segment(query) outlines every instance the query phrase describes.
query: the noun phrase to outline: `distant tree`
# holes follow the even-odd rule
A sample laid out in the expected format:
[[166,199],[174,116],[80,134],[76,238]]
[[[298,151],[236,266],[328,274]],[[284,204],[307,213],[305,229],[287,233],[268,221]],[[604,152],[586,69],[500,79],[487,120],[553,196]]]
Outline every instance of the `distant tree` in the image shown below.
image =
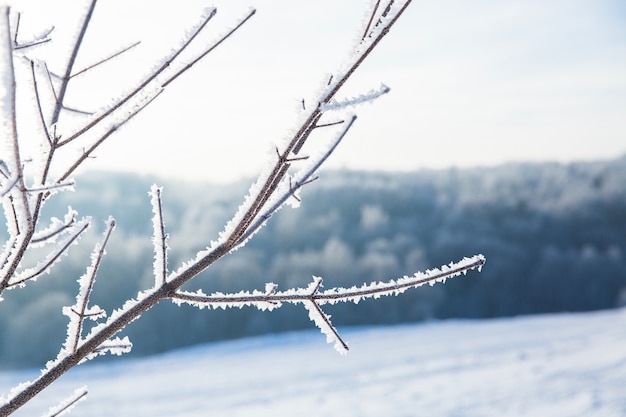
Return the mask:
[[[315,100],[306,104],[292,136],[275,146],[275,157],[261,173],[240,207],[218,236],[192,258],[172,269],[168,262],[168,237],[163,216],[162,189],[154,185],[151,189],[154,261],[152,283],[118,308],[109,312],[90,302],[95,279],[117,221],[110,217],[102,239],[93,249],[90,262],[81,278],[75,302],[62,310],[69,320],[65,340],[57,356],[49,361],[38,379],[20,385],[0,400],[0,415],[8,416],[73,367],[89,359],[108,353],[118,355],[130,351],[132,344],[128,338],[116,336],[124,327],[162,300],[204,308],[253,306],[262,310],[274,310],[285,303],[302,304],[314,322],[342,354],[349,349],[322,309],[323,304],[349,301],[356,302],[364,298],[399,294],[408,289],[452,277],[483,265],[485,259],[479,255],[443,267],[389,281],[349,288],[322,289],[322,279],[317,277],[305,288],[278,289],[276,284],[268,283],[261,289],[224,294],[185,291],[181,287],[219,260],[243,246],[285,204],[300,205],[299,190],[316,179],[319,168],[339,144],[357,118],[348,111],[360,103],[373,100],[390,90],[384,86],[353,98],[337,98],[337,94],[363,61],[379,44],[410,4],[408,0],[383,5],[376,3],[360,32],[360,39],[346,65],[331,75]],[[79,239],[91,222],[70,208],[59,218],[46,219],[41,216],[44,205],[58,193],[75,187],[73,175],[107,139],[148,106],[181,75],[225,42],[255,15],[251,10],[226,33],[201,49],[190,49],[217,13],[215,9],[207,9],[197,25],[187,32],[181,44],[136,83],[136,87],[90,114],[70,106],[66,99],[68,89],[79,74],[83,76],[134,48],[135,44],[109,54],[86,68],[77,68],[75,64],[96,7],[96,0],[92,0],[79,26],[79,33],[69,50],[69,57],[62,66],[38,58],[37,51],[52,41],[53,30],[31,36],[20,31],[21,14],[4,7],[0,21],[1,87],[0,192],[8,233],[0,254],[0,297],[27,285],[50,271]],[[330,138],[327,148],[319,156],[306,156],[307,144],[312,136],[326,133]],[[386,214],[375,208],[368,208],[365,227],[384,227]],[[86,391],[77,391],[50,413],[56,415],[86,396]],[[338,241],[321,260],[336,269],[341,245]],[[23,157],[26,144],[39,146],[40,152],[31,160]],[[49,309],[50,300],[31,300],[32,311]],[[15,342],[27,355],[31,343],[25,330],[24,339]],[[382,259],[372,259],[372,271],[378,271],[388,263]],[[28,114],[20,114],[29,97],[31,106]],[[77,113],[85,117],[66,117]],[[79,152],[63,153],[72,148]]]

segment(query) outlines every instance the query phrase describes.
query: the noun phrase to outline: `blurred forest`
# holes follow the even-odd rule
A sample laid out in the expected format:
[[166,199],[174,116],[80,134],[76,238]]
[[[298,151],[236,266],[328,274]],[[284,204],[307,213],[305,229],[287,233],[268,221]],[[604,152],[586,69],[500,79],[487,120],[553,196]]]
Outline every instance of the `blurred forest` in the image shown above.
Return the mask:
[[[481,273],[472,273],[432,287],[426,286],[395,297],[327,307],[335,326],[381,324],[449,318],[485,318],[539,313],[604,309],[626,305],[626,156],[615,160],[573,164],[541,163],[510,164],[492,168],[427,170],[410,173],[384,173],[341,171],[322,172],[322,178],[302,190],[302,206],[297,209],[283,208],[245,247],[219,261],[192,284],[206,292],[263,289],[266,282],[278,283],[280,289],[307,286],[313,275],[323,276],[326,287],[344,286],[399,277],[482,252],[488,260]],[[96,219],[95,226],[51,273],[25,288],[9,291],[0,305],[0,369],[39,365],[56,355],[64,339],[67,320],[60,307],[72,304],[78,287],[76,281],[89,263],[89,254],[104,229],[104,220],[111,214],[119,224],[107,249],[91,301],[110,311],[152,283],[151,210],[147,193],[153,182],[164,186],[165,221],[170,235],[170,269],[174,269],[217,236],[246,193],[250,180],[228,185],[193,184],[111,173],[90,173],[78,178],[77,192],[57,195],[46,206],[48,216],[63,217],[69,204],[82,215]],[[253,309],[205,311],[163,302],[124,330],[134,344],[132,355],[148,354],[202,342],[312,327],[304,309],[288,305],[271,313]]]

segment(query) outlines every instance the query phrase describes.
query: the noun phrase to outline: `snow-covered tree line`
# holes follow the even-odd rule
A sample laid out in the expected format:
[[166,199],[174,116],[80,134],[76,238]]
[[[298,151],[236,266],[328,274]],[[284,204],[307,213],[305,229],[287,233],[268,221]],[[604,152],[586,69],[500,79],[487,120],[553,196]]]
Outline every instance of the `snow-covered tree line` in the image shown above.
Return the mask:
[[[233,256],[285,205],[297,206],[301,203],[300,190],[317,179],[319,169],[340,143],[355,122],[354,107],[390,92],[388,87],[373,88],[357,96],[342,97],[342,87],[389,32],[409,5],[411,0],[374,3],[344,64],[327,76],[313,98],[305,102],[287,137],[278,140],[264,168],[239,207],[217,236],[208,237],[204,247],[188,259],[173,263],[169,258],[169,243],[162,201],[168,194],[156,184],[148,190],[152,213],[152,280],[134,296],[115,308],[107,310],[91,302],[98,272],[117,222],[113,217],[93,220],[68,207],[65,212],[49,217],[43,215],[44,206],[59,193],[81,188],[77,172],[109,138],[147,108],[191,68],[225,44],[255,16],[256,10],[247,11],[227,30],[207,41],[202,38],[209,31],[217,9],[207,8],[200,16],[199,21],[184,34],[181,41],[146,73],[123,91],[116,93],[96,111],[77,108],[66,100],[77,78],[89,77],[91,72],[114,64],[118,56],[131,53],[138,44],[134,42],[113,51],[104,51],[99,59],[83,67],[76,65],[85,38],[97,9],[97,0],[91,0],[78,22],[77,34],[67,47],[66,59],[51,59],[44,51],[54,43],[54,26],[42,27],[33,33],[22,30],[28,17],[15,8],[4,7],[0,16],[1,114],[0,159],[0,191],[8,235],[0,254],[0,299],[9,298],[14,291],[26,291],[67,256],[93,222],[105,220],[106,229],[87,257],[83,258],[85,270],[81,277],[63,277],[79,281],[75,301],[61,309],[68,321],[66,337],[56,357],[50,359],[37,379],[19,385],[0,399],[0,415],[7,416],[20,408],[71,368],[97,356],[108,354],[119,355],[130,351],[133,342],[119,332],[160,301],[191,305],[200,309],[256,307],[261,310],[274,310],[288,303],[304,307],[310,318],[340,353],[347,353],[348,347],[324,311],[325,305],[398,294],[426,283],[433,284],[481,267],[485,261],[481,254],[411,275],[353,286],[324,289],[322,277],[314,276],[306,286],[282,288],[268,280],[235,292],[194,291],[183,287],[222,258]],[[51,411],[49,415],[58,415],[86,396],[86,390],[78,390]],[[310,152],[309,139],[314,137],[327,143],[321,151]]]

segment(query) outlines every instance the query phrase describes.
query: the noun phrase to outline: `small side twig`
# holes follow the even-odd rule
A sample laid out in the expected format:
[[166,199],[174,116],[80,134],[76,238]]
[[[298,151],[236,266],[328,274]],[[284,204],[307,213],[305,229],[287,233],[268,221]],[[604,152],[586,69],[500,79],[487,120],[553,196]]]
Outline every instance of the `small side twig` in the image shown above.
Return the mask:
[[41,98],[38,85],[37,78],[35,71],[35,65],[33,60],[30,60],[31,74],[36,101],[39,118],[42,128],[46,136],[49,145],[52,146],[53,140],[50,134],[45,118],[42,106]]
[[9,288],[19,286],[30,280],[35,279],[50,270],[50,269],[67,251],[72,244],[75,243],[80,236],[89,226],[89,221],[83,221],[74,225],[75,230],[73,234],[69,237],[58,247],[45,258],[42,262],[35,266],[15,275],[9,282],[7,286]]
[[376,13],[380,4],[380,0],[377,0],[372,11],[362,36],[361,40],[364,40],[367,36],[373,21]]
[[59,417],[66,413],[71,411],[74,406],[79,402],[85,399],[88,394],[88,391],[86,387],[82,387],[75,390],[73,394],[55,406],[50,408],[48,412],[44,417]]
[[153,185],[149,194],[151,195],[151,202],[153,213],[153,217],[152,221],[153,225],[153,237],[154,263],[153,271],[155,280],[155,289],[165,284],[167,273],[167,240],[168,236],[165,232],[162,207],[162,188]]
[[193,59],[181,69],[165,81],[162,85],[163,89],[164,88],[188,70],[194,65],[219,46],[239,29],[256,13],[256,9],[252,9],[246,16],[237,23],[234,27],[221,37],[214,43]]
[[90,70],[115,58],[130,50],[140,44],[142,42],[138,41],[112,54],[107,57],[100,60],[78,71],[69,76],[70,79],[78,76],[89,71]]
[[76,353],[80,342],[85,319],[89,318],[94,320],[105,315],[104,311],[97,306],[89,308],[89,301],[98,270],[105,253],[105,249],[112,232],[115,227],[115,219],[109,218],[103,239],[94,249],[92,253],[92,263],[83,276],[78,281],[80,286],[79,291],[76,297],[76,302],[72,307],[63,307],[63,313],[70,318],[68,325],[67,338],[64,345],[66,352]]

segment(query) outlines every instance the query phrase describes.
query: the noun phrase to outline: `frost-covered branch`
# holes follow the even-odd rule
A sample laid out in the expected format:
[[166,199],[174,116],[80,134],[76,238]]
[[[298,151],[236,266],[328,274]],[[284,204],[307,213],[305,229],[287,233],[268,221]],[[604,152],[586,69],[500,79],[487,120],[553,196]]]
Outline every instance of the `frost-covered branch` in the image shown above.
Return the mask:
[[[288,136],[276,145],[276,152],[249,191],[242,204],[215,241],[170,273],[168,269],[168,245],[162,203],[162,189],[153,185],[150,193],[153,213],[154,284],[108,314],[98,306],[90,306],[90,300],[99,267],[115,224],[110,218],[102,240],[92,251],[91,263],[79,280],[79,290],[74,305],[64,308],[63,313],[69,317],[67,337],[56,359],[50,361],[37,379],[18,387],[0,402],[0,416],[7,416],[29,401],[71,368],[88,359],[105,353],[120,354],[130,351],[132,344],[127,337],[119,338],[118,333],[156,304],[167,299],[204,308],[252,306],[272,310],[286,302],[303,304],[310,317],[341,353],[349,349],[322,309],[323,304],[349,301],[358,303],[361,299],[399,294],[410,288],[443,280],[482,266],[486,260],[480,255],[437,269],[385,282],[368,284],[358,287],[321,290],[322,279],[315,277],[309,287],[279,291],[275,284],[267,284],[264,291],[242,292],[235,294],[210,294],[184,292],[180,288],[220,259],[243,245],[286,203],[300,204],[299,190],[316,179],[318,171],[346,135],[357,117],[343,112],[347,107],[376,99],[390,90],[385,86],[357,97],[341,100],[335,98],[346,82],[385,36],[410,4],[411,0],[388,2],[381,14],[378,2],[358,34],[361,39],[344,64],[327,81],[314,98],[315,107],[304,109]],[[12,38],[7,8],[0,23],[0,43],[5,99],[0,102],[5,131],[0,138],[0,194],[10,235],[0,254],[0,297],[4,289],[21,285],[49,271],[88,226],[89,220],[76,221],[76,213],[70,209],[63,221],[53,219],[49,225],[35,233],[44,203],[56,192],[68,188],[67,178],[77,170],[101,144],[154,101],[165,88],[234,34],[256,13],[250,10],[229,30],[188,58],[183,55],[205,29],[215,14],[216,9],[207,9],[193,28],[162,62],[142,77],[132,89],[88,116],[69,132],[60,132],[57,122],[64,111],[83,111],[68,107],[65,99],[71,80],[131,49],[134,44],[77,71],[74,67],[84,38],[95,10],[96,0],[92,0],[80,24],[80,31],[70,47],[70,55],[60,76],[54,80],[46,62],[30,61],[31,91],[35,94],[34,110],[41,128],[42,162],[30,169],[37,170],[35,183],[27,187],[24,178],[25,161],[21,160],[18,130],[15,103],[16,92],[13,57],[19,23]],[[69,159],[55,178],[51,173],[59,149],[84,139],[83,153]],[[56,244],[48,256],[33,267],[16,272],[28,248]],[[318,155],[307,155],[309,139],[315,134],[334,133],[334,137]],[[37,80],[47,76],[50,91],[43,91]],[[97,321],[87,332],[84,327],[87,320]],[[44,103],[47,96],[54,104]]]
[[363,299],[400,294],[411,288],[415,288],[428,283],[432,285],[437,282],[444,282],[449,278],[455,277],[474,269],[480,270],[485,262],[484,255],[478,255],[434,269],[389,281],[366,284],[359,287],[344,288],[338,287],[319,292],[322,285],[322,278],[315,276],[312,283],[306,288],[293,289],[278,293],[274,284],[266,284],[266,291],[241,292],[233,294],[226,294],[218,293],[206,295],[201,291],[193,292],[177,291],[171,298],[178,303],[184,302],[200,308],[230,308],[248,306],[254,306],[261,310],[272,310],[281,306],[283,302],[296,303],[303,303],[311,318],[320,329],[326,334],[329,341],[335,342],[335,348],[341,353],[347,353],[347,346],[341,339],[332,325],[328,316],[323,313],[320,306],[328,303],[349,302],[358,303]]
[[24,180],[23,163],[20,153],[20,147],[17,124],[15,71],[13,57],[13,42],[11,38],[10,19],[10,9],[3,6],[0,10],[0,62],[2,62],[0,78],[2,82],[0,94],[4,95],[0,99],[0,148],[1,154],[8,159],[3,160],[3,171],[10,176],[6,181],[6,187],[2,194],[2,202],[11,238],[3,249],[0,280],[0,297],[7,287],[25,252],[34,231],[34,224]]

